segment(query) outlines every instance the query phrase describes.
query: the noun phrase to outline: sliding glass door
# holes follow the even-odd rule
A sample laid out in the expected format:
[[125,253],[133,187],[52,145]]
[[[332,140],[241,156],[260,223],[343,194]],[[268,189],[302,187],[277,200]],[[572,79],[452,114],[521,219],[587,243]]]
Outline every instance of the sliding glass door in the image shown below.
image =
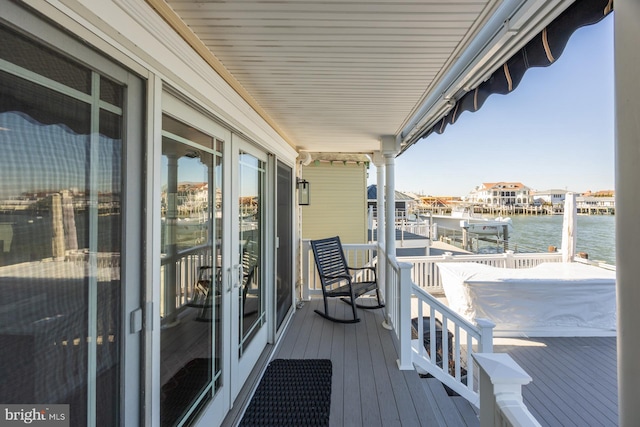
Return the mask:
[[[25,411],[55,404],[67,405],[71,425],[116,425],[139,420],[140,330],[126,323],[131,312],[140,313],[142,219],[141,215],[142,185],[142,102],[144,95],[142,81],[83,45],[27,14],[20,14],[22,29],[18,31],[2,23],[3,18],[18,12],[9,4],[0,21],[0,168],[2,174],[0,189],[0,373],[0,403],[26,405]],[[82,58],[68,57],[49,47],[51,43],[63,44]],[[19,32],[29,29],[37,35]]]
[[[224,142],[210,133],[215,127],[213,123],[201,118],[200,128],[165,113],[162,119],[161,199],[161,260],[160,313],[161,319],[160,388],[160,421],[162,426],[180,425],[195,418],[201,408],[214,404],[222,415],[228,406],[222,391],[224,386],[222,349],[223,295],[222,195]],[[176,114],[194,119],[187,106],[182,106]]]
[[266,198],[267,156],[249,144],[235,137],[234,142],[234,157],[232,164],[236,166],[232,172],[233,178],[232,200],[233,210],[232,217],[237,218],[233,228],[232,256],[233,270],[232,317],[236,322],[232,330],[232,379],[234,395],[241,387],[267,343],[267,294],[265,269],[266,265],[265,249],[267,232],[266,223],[266,211],[268,204]]

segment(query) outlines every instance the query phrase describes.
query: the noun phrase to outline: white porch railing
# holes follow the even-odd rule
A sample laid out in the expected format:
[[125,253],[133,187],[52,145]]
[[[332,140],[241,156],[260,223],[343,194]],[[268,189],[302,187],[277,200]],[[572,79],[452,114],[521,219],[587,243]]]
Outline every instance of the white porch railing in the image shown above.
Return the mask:
[[[417,302],[417,316],[412,318],[417,319],[417,337],[411,341],[412,361],[416,367],[430,374],[475,405],[479,407],[479,398],[476,384],[474,384],[474,366],[472,354],[476,352],[489,353],[493,352],[493,333],[494,323],[486,319],[476,319],[476,323],[472,324],[459,316],[445,305],[418,287],[413,284],[413,296]],[[437,331],[436,322],[429,321],[428,342],[420,337],[425,337],[423,322],[419,321],[426,316],[441,322],[441,332]]]
[[480,370],[479,380],[480,384],[480,427],[506,427],[510,426],[527,427],[537,427],[541,426],[525,405],[522,398],[521,387],[532,381],[531,377],[508,355],[503,353],[489,354],[475,353],[474,358]]
[[[481,367],[479,372],[474,372],[480,355],[489,358],[493,355],[493,323],[485,319],[476,319],[476,325],[467,321],[430,294],[432,285],[421,285],[415,282],[414,264],[402,261],[422,262],[430,267],[430,277],[440,276],[435,263],[442,260],[480,262],[491,265],[516,268],[532,267],[542,262],[553,262],[560,258],[560,254],[504,254],[421,257],[397,259],[387,255],[374,244],[344,244],[343,248],[350,262],[355,268],[367,265],[381,265],[380,260],[384,260],[384,269],[390,273],[386,277],[378,276],[385,301],[385,325],[391,329],[397,345],[399,370],[411,370],[416,368],[431,375],[481,409],[481,420],[490,420],[491,425],[481,421],[483,426],[539,426],[522,402],[521,393],[518,401],[518,394],[504,394],[505,387],[493,387],[501,381],[509,383],[518,383],[523,375],[530,381],[523,370],[502,370],[500,376],[493,375],[491,371]],[[303,296],[319,295],[321,291],[309,242],[303,240]],[[506,353],[494,356],[510,359],[509,366],[517,366]],[[428,326],[429,330],[425,331],[425,323],[419,320],[429,316]],[[426,331],[428,336],[428,348],[424,346]],[[490,403],[482,404],[481,400],[489,399]],[[440,286],[438,277],[437,282],[426,282]],[[486,415],[485,411],[491,411],[491,415]]]
[[161,271],[160,278],[161,282],[160,291],[160,314],[163,319],[169,316],[174,315],[193,298],[195,286],[197,282],[200,266],[212,266],[212,252],[209,245],[203,245],[182,251],[172,256],[166,256],[161,259]]
[[443,255],[433,256],[409,257],[398,257],[398,261],[412,264],[411,279],[420,288],[432,294],[443,294],[443,289],[439,271],[436,263],[443,262],[474,262],[498,267],[509,268],[530,268],[546,262],[562,262],[561,253],[557,252],[551,253],[514,253],[510,250],[505,253],[499,254],[485,254],[453,255],[447,252]]
[[[471,355],[475,352],[491,353],[493,346],[493,336],[492,331],[494,324],[488,320],[478,319],[476,326],[470,323],[414,283],[411,277],[412,264],[397,261],[388,255],[386,268],[391,270],[391,280],[385,300],[388,320],[398,342],[399,354],[398,364],[401,369],[417,369],[430,374],[475,405],[479,406],[477,387],[474,383],[474,367]],[[428,317],[429,331],[424,330],[423,317]],[[425,339],[425,332],[429,340]]]

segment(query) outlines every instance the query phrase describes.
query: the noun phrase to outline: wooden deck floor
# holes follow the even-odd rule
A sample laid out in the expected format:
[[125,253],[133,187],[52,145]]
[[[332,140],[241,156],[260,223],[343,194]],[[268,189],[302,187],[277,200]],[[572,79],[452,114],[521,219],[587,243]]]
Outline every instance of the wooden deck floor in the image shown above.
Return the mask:
[[[477,415],[469,404],[460,397],[450,398],[438,381],[421,379],[415,371],[400,371],[396,365],[397,353],[390,331],[381,327],[383,316],[382,310],[359,310],[360,322],[356,324],[342,324],[331,322],[314,313],[314,309],[322,307],[322,300],[313,299],[297,311],[288,329],[274,352],[272,358],[319,358],[333,360],[333,369],[330,426],[479,426]],[[329,308],[336,317],[348,317],[350,306],[339,301],[332,301]]]
[[[397,352],[390,332],[381,327],[382,310],[358,310],[362,321],[356,324],[338,324],[324,319],[312,311],[321,307],[323,301],[313,299],[296,312],[288,329],[275,349],[271,358],[327,358],[333,361],[332,395],[330,426],[479,426],[479,421],[473,408],[461,397],[450,398],[437,380],[420,378],[415,371],[399,371],[396,364]],[[533,378],[533,382],[523,388],[524,401],[542,426],[616,426],[617,420],[616,338],[537,338],[512,340],[496,339],[494,352],[508,352]],[[347,317],[349,306],[339,301],[332,301],[330,307],[333,315]],[[234,410],[239,412],[227,418],[225,425],[234,425],[241,418],[241,408],[236,406]],[[245,404],[251,396],[244,396]]]
[[523,400],[531,412],[543,426],[587,426],[602,427],[618,425],[616,337],[552,337],[554,338],[504,339],[495,339],[494,352],[507,352],[534,380],[523,388]]

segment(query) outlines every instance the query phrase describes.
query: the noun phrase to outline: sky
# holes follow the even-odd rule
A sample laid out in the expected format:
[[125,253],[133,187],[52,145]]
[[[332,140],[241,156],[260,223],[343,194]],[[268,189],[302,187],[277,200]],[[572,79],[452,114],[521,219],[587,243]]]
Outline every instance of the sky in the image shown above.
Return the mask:
[[[561,56],[550,67],[532,68],[527,71],[516,89],[508,95],[491,95],[479,111],[462,113],[456,123],[448,126],[442,135],[434,134],[416,143],[396,159],[395,175],[396,189],[425,195],[442,196],[464,196],[484,182],[520,182],[534,190],[564,189],[579,192],[614,189],[614,95],[613,62],[613,13],[599,23],[578,29],[571,37]],[[368,184],[376,184],[376,171],[373,165],[369,170]]]

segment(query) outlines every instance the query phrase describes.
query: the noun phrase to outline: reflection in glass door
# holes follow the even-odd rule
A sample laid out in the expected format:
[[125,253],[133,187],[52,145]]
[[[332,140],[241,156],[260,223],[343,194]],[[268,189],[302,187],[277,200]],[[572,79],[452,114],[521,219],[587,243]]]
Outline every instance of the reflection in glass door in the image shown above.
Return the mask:
[[165,114],[163,118],[161,209],[162,230],[161,241],[161,385],[160,418],[162,426],[173,426],[189,420],[207,402],[211,400],[221,386],[221,320],[222,251],[220,242],[222,214],[222,142]]
[[238,358],[242,356],[247,347],[265,322],[265,313],[263,276],[263,268],[264,202],[265,162],[247,152],[239,151],[238,198],[238,219],[239,225],[238,268],[239,274],[238,278],[240,291],[238,296],[239,310],[239,337]]
[[[124,404],[123,391],[128,383],[123,374],[129,365],[123,350],[125,341],[134,356],[139,348],[124,335],[123,314],[128,304],[139,306],[139,289],[131,289],[126,279],[128,274],[140,276],[134,265],[139,264],[139,248],[128,242],[142,240],[134,231],[123,239],[123,224],[138,224],[136,216],[140,206],[130,201],[140,185],[136,173],[130,170],[131,186],[125,189],[124,175],[127,157],[138,160],[135,149],[139,142],[125,123],[142,123],[139,107],[134,100],[144,99],[141,82],[103,59],[82,58],[107,74],[117,73],[120,82],[130,78],[128,87],[110,79],[20,33],[0,25],[0,137],[1,155],[0,214],[0,401],[4,404],[37,405],[68,404],[71,426],[118,425]],[[52,40],[78,49],[73,51],[86,55],[91,54],[51,29]],[[123,256],[130,256],[130,264],[120,263]]]

